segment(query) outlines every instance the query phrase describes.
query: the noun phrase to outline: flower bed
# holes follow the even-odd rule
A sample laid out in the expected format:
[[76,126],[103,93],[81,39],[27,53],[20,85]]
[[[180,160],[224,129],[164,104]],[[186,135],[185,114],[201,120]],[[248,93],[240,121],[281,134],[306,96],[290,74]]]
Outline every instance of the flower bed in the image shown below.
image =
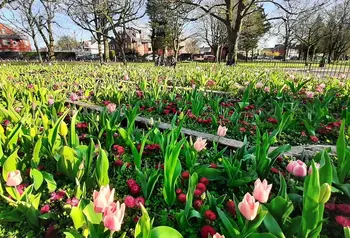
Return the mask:
[[[0,190],[0,236],[11,237],[69,237],[160,237],[186,237],[316,237],[321,234],[328,237],[342,237],[344,227],[349,226],[349,191],[350,151],[347,145],[348,117],[347,110],[337,111],[347,96],[333,98],[333,90],[340,91],[335,85],[338,79],[331,79],[326,91],[332,96],[317,95],[320,104],[330,100],[317,123],[324,120],[334,124],[334,137],[325,137],[336,145],[336,157],[323,150],[310,159],[280,156],[292,147],[282,141],[283,134],[291,125],[281,127],[280,120],[276,125],[272,119],[268,122],[274,126],[269,129],[254,115],[255,121],[246,121],[255,133],[247,138],[240,149],[222,148],[215,142],[209,147],[205,139],[188,137],[181,133],[182,128],[192,123],[187,106],[177,107],[181,103],[179,97],[176,106],[176,113],[163,115],[165,105],[159,105],[160,113],[148,112],[143,114],[154,118],[154,122],[142,128],[136,127],[136,119],[144,103],[159,102],[176,96],[177,92],[161,92],[158,99],[153,90],[161,90],[166,83],[156,87],[141,85],[151,83],[144,79],[135,80],[143,90],[136,95],[130,95],[125,92],[118,96],[119,91],[132,90],[123,83],[112,85],[117,75],[125,79],[122,69],[114,69],[110,66],[99,69],[81,65],[70,68],[61,66],[43,66],[13,67],[1,72],[0,122],[0,163],[2,175]],[[285,104],[295,98],[288,92],[264,94],[255,88],[262,78],[250,78],[251,85],[242,91],[232,89],[240,100],[234,103],[235,111],[242,109],[241,113],[249,112],[245,95],[249,95],[249,104],[256,104],[261,96],[278,100],[280,94]],[[215,134],[222,139],[230,135],[236,135],[239,129],[231,123],[224,124],[212,123],[202,130]],[[80,107],[66,102],[68,96],[72,100],[95,102],[111,101],[99,111]],[[141,68],[129,71],[128,80],[144,73],[150,77],[154,71]],[[293,111],[273,110],[274,106],[266,105],[264,110],[286,118]],[[183,97],[200,97],[207,103],[214,99],[208,94],[182,93]],[[157,126],[156,114],[172,125],[170,129],[160,130]],[[285,85],[274,79],[272,75],[286,76],[282,73],[264,73],[266,78],[271,76],[270,88]],[[93,76],[84,78],[93,69],[93,74],[106,79],[98,90]],[[187,74],[161,69],[158,74],[181,75]],[[205,77],[210,72],[191,69],[188,71]],[[217,68],[224,79],[230,70]],[[216,75],[217,85],[225,85],[222,78]],[[295,112],[293,121],[306,111]],[[310,131],[314,131],[309,123],[303,125]],[[246,72],[241,69],[232,69],[233,73]],[[313,116],[321,112],[314,106]],[[295,103],[304,96],[296,96]],[[194,107],[192,102],[191,111],[194,115]],[[187,86],[185,79],[181,86]],[[213,89],[224,90],[219,87]]]

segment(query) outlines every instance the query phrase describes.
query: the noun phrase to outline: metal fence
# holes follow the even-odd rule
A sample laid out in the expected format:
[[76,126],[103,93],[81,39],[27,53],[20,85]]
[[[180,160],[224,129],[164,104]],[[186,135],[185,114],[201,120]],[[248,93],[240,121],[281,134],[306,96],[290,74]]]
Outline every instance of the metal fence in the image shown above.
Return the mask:
[[328,64],[328,63],[321,65],[319,61],[307,62],[307,64],[303,61],[296,61],[288,60],[290,61],[274,60],[255,60],[251,61],[238,61],[237,65],[252,66],[267,68],[277,68],[286,70],[288,72],[296,72],[306,74],[311,74],[322,77],[326,77],[328,76],[335,77],[350,78],[350,61],[341,61]]

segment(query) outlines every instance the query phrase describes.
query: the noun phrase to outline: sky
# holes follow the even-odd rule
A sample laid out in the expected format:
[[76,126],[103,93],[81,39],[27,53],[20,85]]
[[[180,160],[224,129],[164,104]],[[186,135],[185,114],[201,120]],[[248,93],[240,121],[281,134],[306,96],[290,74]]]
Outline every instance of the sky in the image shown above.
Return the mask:
[[[91,39],[91,33],[82,29],[73,22],[68,16],[61,14],[57,14],[56,20],[58,25],[54,26],[54,34],[55,40],[61,36],[67,35],[75,37],[79,41],[87,40]],[[268,34],[262,38],[259,43],[259,48],[273,47],[274,45],[278,43],[278,38],[270,35],[272,34]],[[149,30],[147,22],[148,22],[148,17],[146,16],[134,23],[134,27],[138,28],[147,32]],[[265,10],[268,15],[273,15],[275,10],[274,6],[270,4],[265,4]],[[191,34],[194,32],[195,24],[192,23],[187,26],[185,34]],[[11,15],[8,10],[4,9],[0,9],[2,15],[3,13],[5,17],[10,17]],[[37,38],[40,47],[45,47],[44,43],[39,34]],[[6,24],[6,21],[1,20],[0,21]]]

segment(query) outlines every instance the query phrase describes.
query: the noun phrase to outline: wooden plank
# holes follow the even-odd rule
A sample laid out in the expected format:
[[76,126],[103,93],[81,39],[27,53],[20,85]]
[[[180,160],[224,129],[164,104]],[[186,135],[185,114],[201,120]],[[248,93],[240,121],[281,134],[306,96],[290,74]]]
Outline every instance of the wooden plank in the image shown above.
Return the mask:
[[[216,142],[224,146],[236,149],[243,147],[243,142],[236,140],[223,137],[219,137],[216,135],[211,134],[197,131],[185,128],[182,128],[181,132],[186,135],[194,137],[200,137],[207,140],[212,142]],[[336,147],[333,145],[303,145],[299,146],[292,146],[292,149],[283,155],[295,157],[304,156],[309,158],[311,157],[320,151],[330,148],[332,153],[336,154]],[[162,122],[155,122],[150,119],[142,117],[137,117],[135,121],[148,125],[152,125],[154,122],[159,128],[164,130],[171,129],[171,124]],[[77,101],[65,100],[69,103],[74,104],[78,106],[85,107],[90,109],[99,111],[103,111],[105,108],[100,106],[88,103]],[[269,150],[270,152],[279,147],[272,147]]]

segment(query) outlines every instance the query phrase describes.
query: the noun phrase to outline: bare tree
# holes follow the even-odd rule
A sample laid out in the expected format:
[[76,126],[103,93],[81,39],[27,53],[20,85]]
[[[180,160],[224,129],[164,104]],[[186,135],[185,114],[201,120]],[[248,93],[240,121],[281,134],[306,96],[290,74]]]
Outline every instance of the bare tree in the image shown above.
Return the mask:
[[[221,0],[217,1],[213,4],[209,5],[205,0],[179,0],[185,4],[189,4],[196,7],[202,11],[206,15],[210,15],[214,17],[225,24],[227,32],[228,38],[228,50],[229,48],[227,65],[234,65],[237,60],[237,53],[238,41],[240,36],[242,23],[244,18],[250,15],[259,10],[256,6],[263,4],[266,5],[268,4],[273,5],[278,9],[280,9],[290,14],[296,14],[296,12],[290,12],[284,5],[290,1],[268,0]],[[266,19],[269,20],[281,19],[281,16],[277,16]],[[196,20],[202,16],[200,16],[193,19]]]
[[[108,34],[112,31],[115,41],[120,47],[124,63],[126,62],[125,58],[124,47],[126,24],[141,18],[145,13],[140,14],[144,0],[71,0],[67,0],[65,4],[65,9],[69,17],[79,26],[83,29],[88,31],[93,35],[94,39],[98,42],[100,59],[102,59],[102,43],[104,46],[104,60],[107,61],[109,57],[109,53],[108,40],[114,38]],[[122,29],[121,32],[118,28]]]
[[185,43],[185,49],[188,53],[192,54],[199,53],[200,50],[198,46],[198,42],[197,39],[189,38],[191,39],[188,39]]
[[214,53],[216,57],[216,60],[218,63],[221,59],[221,52],[224,45],[226,44],[227,40],[227,32],[224,24],[220,21],[214,17],[210,15],[203,17],[200,21],[198,30],[198,34],[210,48],[211,48]]
[[42,62],[42,59],[36,36],[38,32],[36,26],[35,21],[36,15],[32,12],[34,1],[36,0],[18,0],[8,4],[7,8],[9,11],[8,15],[2,14],[1,18],[7,21],[17,29],[28,35],[32,38],[36,52],[37,52],[39,61]]
[[317,44],[319,43],[322,38],[326,37],[326,35],[324,31],[323,30],[323,23],[321,18],[320,15],[314,16],[316,15],[305,14],[303,17],[299,18],[298,23],[298,27],[295,31],[295,35],[298,41],[302,43],[306,48],[306,52],[304,58],[306,67],[308,64],[309,57],[311,48],[314,47],[314,52],[316,52]]
[[325,18],[326,18],[325,23],[325,31],[326,37],[322,39],[321,46],[324,53],[328,55],[328,60],[329,64],[332,60],[338,60],[342,54],[345,54],[350,48],[350,18],[349,14],[350,8],[350,0],[344,0],[340,2],[335,2],[334,6],[333,6],[326,11]]
[[107,27],[106,22],[107,21],[103,21],[100,4],[101,0],[67,0],[64,5],[65,12],[66,12],[73,22],[83,29],[90,32],[93,37],[96,41],[98,45],[98,52],[100,61],[101,63],[103,59],[102,44],[102,39],[103,33]]
[[12,3],[16,1],[17,0],[1,0],[0,3],[0,9],[4,7],[5,7],[6,4]]
[[38,16],[34,18],[37,29],[43,40],[47,48],[48,52],[48,60],[50,61],[55,60],[54,47],[53,25],[57,22],[54,21],[57,11],[58,13],[59,7],[59,1],[55,0],[40,0],[41,6],[39,7],[39,11],[35,14]]

